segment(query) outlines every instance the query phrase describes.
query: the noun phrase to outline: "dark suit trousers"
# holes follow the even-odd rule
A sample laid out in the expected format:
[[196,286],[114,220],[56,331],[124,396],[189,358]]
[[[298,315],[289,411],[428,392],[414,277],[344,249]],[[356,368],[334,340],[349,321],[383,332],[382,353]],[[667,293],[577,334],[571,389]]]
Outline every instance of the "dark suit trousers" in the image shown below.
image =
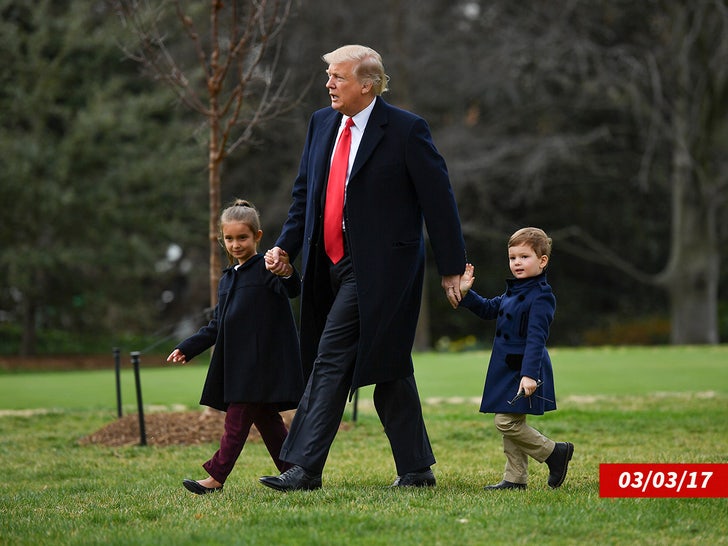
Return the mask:
[[[357,289],[350,257],[346,254],[338,264],[330,266],[330,276],[335,297],[324,328],[313,369],[295,415],[287,438],[281,450],[281,459],[317,473],[322,472],[331,446],[338,430],[351,386],[359,341],[359,317]],[[414,375],[403,379],[377,384],[374,391],[374,401],[376,409],[390,443],[398,476],[434,464],[435,460],[426,431]]]
[[279,459],[280,450],[287,434],[287,430],[282,418],[273,404],[259,403],[231,403],[227,409],[224,426],[224,432],[220,442],[220,449],[203,466],[210,476],[222,484],[226,481],[243,449],[252,425],[255,424],[277,468],[282,472],[292,466]]

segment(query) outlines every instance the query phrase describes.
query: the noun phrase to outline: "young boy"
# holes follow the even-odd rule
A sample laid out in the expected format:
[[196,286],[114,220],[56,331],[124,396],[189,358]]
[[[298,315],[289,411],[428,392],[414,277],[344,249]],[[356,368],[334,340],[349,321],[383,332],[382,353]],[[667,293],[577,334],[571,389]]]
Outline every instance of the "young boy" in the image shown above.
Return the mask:
[[575,447],[569,442],[556,443],[525,423],[527,414],[539,415],[556,409],[552,367],[546,344],[555,309],[555,298],[547,281],[545,270],[549,260],[552,241],[541,229],[528,227],[515,231],[508,243],[509,266],[514,278],[508,280],[506,293],[492,299],[484,298],[471,290],[474,280],[474,267],[468,263],[460,285],[462,300],[459,306],[467,308],[483,319],[496,319],[496,331],[480,409],[484,413],[495,413],[495,426],[502,435],[506,464],[502,481],[497,484],[485,486],[485,490],[526,489],[529,456],[541,463],[546,462],[549,469],[548,485],[555,489],[563,483]]

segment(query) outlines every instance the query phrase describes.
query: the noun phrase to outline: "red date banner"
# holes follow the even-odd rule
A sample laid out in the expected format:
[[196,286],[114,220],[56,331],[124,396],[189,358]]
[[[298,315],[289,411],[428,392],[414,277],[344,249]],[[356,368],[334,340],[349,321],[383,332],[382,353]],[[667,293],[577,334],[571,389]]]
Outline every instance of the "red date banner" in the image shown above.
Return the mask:
[[728,497],[728,464],[654,464],[650,463],[628,464],[600,464],[599,471],[600,497],[640,497],[665,498]]

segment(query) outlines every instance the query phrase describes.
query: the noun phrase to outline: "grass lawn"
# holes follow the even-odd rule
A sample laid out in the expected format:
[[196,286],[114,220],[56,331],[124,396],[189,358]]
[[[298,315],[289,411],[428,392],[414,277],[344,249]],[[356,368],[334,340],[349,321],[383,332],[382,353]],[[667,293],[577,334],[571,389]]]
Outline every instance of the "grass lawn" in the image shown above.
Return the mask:
[[[77,440],[116,418],[113,371],[0,374],[0,410],[51,409],[42,414],[0,412],[0,459],[6,478],[0,493],[0,544],[105,544],[204,545],[255,544],[396,545],[574,544],[728,544],[728,499],[600,499],[598,463],[609,462],[728,463],[728,346],[714,347],[559,349],[552,351],[560,410],[528,421],[556,440],[571,440],[577,447],[564,487],[550,491],[545,466],[531,463],[528,490],[521,492],[484,492],[481,486],[500,480],[504,459],[491,416],[480,414],[471,398],[480,396],[487,358],[487,353],[415,355],[416,374],[425,403],[424,413],[437,459],[438,487],[424,490],[389,490],[395,472],[387,443],[364,388],[357,425],[338,434],[325,470],[323,490],[280,494],[257,484],[258,476],[275,472],[262,443],[248,443],[223,493],[197,498],[180,487],[182,477],[203,478],[201,464],[216,450],[217,445],[119,448],[77,444]],[[178,368],[143,368],[142,375],[145,405],[196,407],[206,367],[190,366]],[[124,410],[134,411],[133,377],[124,370]]]

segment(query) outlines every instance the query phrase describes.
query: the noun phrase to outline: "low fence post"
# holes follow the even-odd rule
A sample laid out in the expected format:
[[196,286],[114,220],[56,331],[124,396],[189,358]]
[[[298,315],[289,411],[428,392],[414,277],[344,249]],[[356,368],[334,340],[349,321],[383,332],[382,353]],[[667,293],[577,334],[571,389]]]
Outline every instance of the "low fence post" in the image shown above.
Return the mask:
[[136,351],[130,353],[134,371],[138,412],[140,432],[140,445],[145,446],[147,445],[144,417],[142,397],[139,371],[140,359],[140,352]]
[[121,366],[120,357],[120,350],[118,347],[114,347],[112,350],[115,366],[116,391],[117,407],[117,414],[118,418],[122,418],[122,408],[121,387],[120,370]]
[[353,402],[352,421],[355,422],[357,421],[358,413],[358,403],[359,391],[357,388],[354,393]]

